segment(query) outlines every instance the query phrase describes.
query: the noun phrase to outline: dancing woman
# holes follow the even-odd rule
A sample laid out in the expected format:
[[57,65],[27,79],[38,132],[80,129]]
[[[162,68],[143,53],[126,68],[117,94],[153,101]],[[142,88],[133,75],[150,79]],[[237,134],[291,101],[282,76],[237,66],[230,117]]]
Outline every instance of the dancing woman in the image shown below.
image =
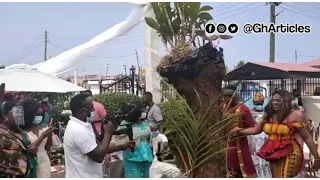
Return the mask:
[[[227,145],[228,149],[226,153],[226,164],[228,171],[228,177],[237,178],[256,178],[257,176],[256,171],[251,155],[247,137],[244,137],[236,139],[231,139],[233,138],[229,136]],[[238,100],[238,98],[235,94],[236,90],[236,86],[230,85],[223,90],[223,94],[224,102],[227,102],[223,106],[223,111],[226,116],[230,115],[241,114],[234,123],[236,123],[231,125],[233,127],[237,125],[242,128],[254,127],[255,122],[249,108]]]
[[269,161],[272,175],[273,178],[292,178],[297,176],[303,164],[303,152],[302,148],[295,138],[300,135],[303,140],[310,149],[315,158],[314,169],[319,169],[320,165],[320,157],[315,144],[303,121],[303,116],[301,112],[296,111],[292,111],[292,104],[291,106],[292,99],[290,93],[284,90],[279,90],[273,93],[272,98],[270,102],[265,109],[265,113],[262,121],[257,124],[253,127],[244,129],[237,127],[230,131],[236,135],[255,135],[264,132],[268,135],[268,139],[257,154],[262,158]]

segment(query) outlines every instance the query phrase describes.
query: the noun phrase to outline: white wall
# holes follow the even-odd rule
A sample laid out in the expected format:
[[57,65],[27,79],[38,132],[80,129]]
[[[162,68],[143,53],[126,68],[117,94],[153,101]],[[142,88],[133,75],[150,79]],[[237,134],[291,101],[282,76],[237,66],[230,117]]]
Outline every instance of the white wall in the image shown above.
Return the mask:
[[302,96],[302,98],[303,104],[306,110],[306,114],[307,118],[313,120],[316,125],[318,125],[320,122],[320,96]]

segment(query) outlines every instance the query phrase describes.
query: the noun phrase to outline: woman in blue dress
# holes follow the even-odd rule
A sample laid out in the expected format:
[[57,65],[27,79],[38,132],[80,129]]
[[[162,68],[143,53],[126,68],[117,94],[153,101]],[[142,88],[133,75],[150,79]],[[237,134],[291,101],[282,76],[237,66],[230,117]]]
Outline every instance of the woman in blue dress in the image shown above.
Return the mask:
[[[137,112],[132,112],[132,114],[136,114],[135,118],[130,120],[132,124],[133,140],[137,143],[133,151],[130,149],[122,151],[123,159],[123,164],[126,178],[149,178],[149,172],[151,164],[153,160],[152,145],[152,138],[151,131],[149,127],[148,121],[146,120],[147,112],[143,104],[140,104],[140,102],[131,103],[137,107],[132,110]],[[122,122],[122,124],[129,123],[127,122]],[[135,116],[130,116],[133,117]]]

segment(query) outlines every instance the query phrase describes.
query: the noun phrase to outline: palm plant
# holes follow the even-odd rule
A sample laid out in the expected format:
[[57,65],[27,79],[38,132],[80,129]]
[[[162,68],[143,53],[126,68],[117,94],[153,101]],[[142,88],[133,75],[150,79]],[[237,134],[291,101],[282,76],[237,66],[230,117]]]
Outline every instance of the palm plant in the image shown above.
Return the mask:
[[[212,149],[211,145],[216,145],[218,141],[225,144],[226,141],[220,141],[221,138],[226,136],[218,125],[225,122],[219,109],[221,105],[219,101],[222,83],[222,79],[226,71],[224,62],[223,49],[213,45],[212,41],[224,39],[229,39],[233,37],[225,35],[218,35],[210,36],[205,33],[205,25],[214,18],[209,13],[213,8],[210,6],[201,6],[201,2],[155,2],[151,4],[156,18],[145,17],[145,22],[152,28],[157,31],[169,54],[162,58],[157,69],[159,73],[162,77],[166,78],[168,83],[173,85],[178,93],[186,99],[182,102],[188,107],[182,115],[178,117],[181,121],[169,121],[167,130],[172,131],[172,134],[179,137],[182,130],[186,136],[182,139],[190,144],[183,144],[179,139],[173,143],[180,152],[181,161],[185,170],[189,177],[225,177],[225,169],[223,165],[223,161],[217,161],[213,152],[220,153],[224,149]],[[172,103],[174,98],[166,97],[167,103]],[[196,150],[192,149],[194,147],[198,148]],[[177,105],[176,109],[181,107]],[[187,132],[189,130],[195,133]],[[187,118],[189,121],[185,122]],[[213,154],[208,157],[209,154]]]
[[[211,111],[212,106],[209,106],[206,110],[204,114],[199,115],[195,115],[184,98],[175,91],[175,96],[166,92],[162,92],[167,100],[160,105],[163,113],[164,119],[166,119],[165,127],[165,132],[171,144],[171,149],[177,158],[178,160],[178,165],[183,171],[185,177],[194,178],[202,175],[198,173],[201,171],[201,167],[210,161],[223,162],[224,156],[226,149],[226,141],[229,134],[226,133],[231,125],[235,123],[239,116],[239,114],[225,116],[222,120],[219,119],[212,125],[209,118],[214,114],[214,111],[220,111],[221,106],[218,107]],[[214,104],[220,99],[220,94],[215,101],[211,103]],[[222,169],[226,167],[218,167]]]
[[213,41],[219,39],[230,39],[232,36],[220,35],[222,36],[215,35],[211,36],[207,36],[205,32],[205,24],[214,18],[207,12],[213,9],[211,6],[201,6],[201,2],[173,2],[174,6],[172,7],[170,2],[155,2],[151,4],[152,8],[155,14],[155,19],[145,17],[145,21],[149,26],[157,31],[163,43],[169,52],[169,46],[173,48],[182,44],[191,44],[197,47],[204,45],[208,41]]

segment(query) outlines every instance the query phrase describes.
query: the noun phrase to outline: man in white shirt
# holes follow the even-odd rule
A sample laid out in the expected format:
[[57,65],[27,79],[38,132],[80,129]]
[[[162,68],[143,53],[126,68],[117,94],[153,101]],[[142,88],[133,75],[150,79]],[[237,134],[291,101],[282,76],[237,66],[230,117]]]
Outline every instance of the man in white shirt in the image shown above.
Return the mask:
[[102,163],[106,154],[117,151],[123,150],[134,146],[134,142],[130,141],[129,143],[122,145],[110,147],[109,146],[113,131],[116,129],[111,123],[105,124],[104,129],[105,133],[102,141],[98,145],[96,139],[91,123],[94,117],[94,110],[92,100],[87,94],[78,94],[71,99],[70,103],[70,107],[72,114],[66,128],[64,135],[64,139],[63,143],[65,156],[66,178],[103,178]]
[[164,162],[162,162],[158,161],[156,154],[158,152],[159,142],[161,145],[161,151],[162,151],[168,148],[168,141],[167,137],[163,134],[158,133],[158,131],[154,131],[155,132],[152,132],[153,139],[152,137],[153,149],[154,159],[150,168],[150,178],[164,178],[162,177],[169,178],[178,178],[181,176],[181,172],[180,171],[177,167],[176,165]]
[[145,105],[149,108],[148,111],[147,118],[149,122],[150,127],[153,129],[159,129],[161,125],[162,125],[164,121],[163,120],[162,114],[160,109],[153,101],[153,97],[152,93],[148,92],[145,92],[143,95],[142,100]]

